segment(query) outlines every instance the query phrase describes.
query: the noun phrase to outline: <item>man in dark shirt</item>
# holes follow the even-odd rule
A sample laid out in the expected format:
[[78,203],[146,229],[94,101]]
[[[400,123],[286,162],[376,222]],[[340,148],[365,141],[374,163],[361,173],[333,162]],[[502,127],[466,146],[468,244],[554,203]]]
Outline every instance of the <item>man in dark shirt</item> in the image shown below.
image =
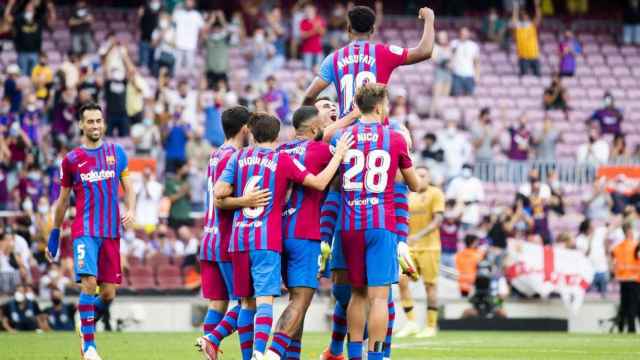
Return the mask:
[[28,2],[23,11],[13,16],[9,10],[5,14],[5,21],[13,25],[14,45],[15,49],[18,54],[18,64],[23,75],[30,76],[33,68],[38,63],[38,55],[41,50],[42,44],[42,33],[43,27],[46,23],[43,17],[36,16],[36,9],[33,2]]
[[57,289],[53,289],[51,295],[52,305],[44,310],[44,312],[48,317],[48,324],[50,328],[55,331],[73,331],[75,328],[74,319],[76,308],[73,304],[63,302],[63,295],[61,291]]
[[595,111],[590,118],[591,121],[599,122],[602,134],[621,134],[621,124],[623,120],[623,116],[621,111],[615,107],[613,95],[609,92],[605,92],[603,99],[603,107]]
[[424,149],[421,154],[423,159],[427,160],[428,159],[432,159],[432,160],[440,163],[444,161],[444,153],[442,149],[436,147],[436,138],[435,134],[431,133],[427,133],[424,137],[424,141],[425,145]]
[[139,24],[140,28],[139,57],[139,66],[146,66],[149,70],[153,69],[154,59],[154,54],[155,50],[152,46],[152,33],[158,27],[159,15],[162,5],[161,0],[150,0],[148,4],[140,7],[138,11]]
[[94,51],[93,35],[91,26],[94,20],[93,16],[89,12],[88,7],[85,1],[79,1],[76,6],[76,7],[71,16],[68,23],[71,34],[72,46],[72,50],[74,54],[83,54],[90,53]]
[[28,286],[19,285],[16,289],[14,297],[2,306],[2,312],[3,316],[2,323],[4,329],[10,332],[23,331],[34,331],[38,329],[43,330],[47,328],[46,323],[43,318],[42,313],[36,301],[32,288]]

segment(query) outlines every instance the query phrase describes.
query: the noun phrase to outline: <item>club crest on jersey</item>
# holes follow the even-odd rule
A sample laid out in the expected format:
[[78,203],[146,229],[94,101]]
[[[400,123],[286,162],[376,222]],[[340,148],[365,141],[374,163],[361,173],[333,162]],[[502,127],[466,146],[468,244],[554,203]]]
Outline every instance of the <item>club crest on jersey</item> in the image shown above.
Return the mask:
[[115,157],[111,155],[110,156],[106,156],[106,161],[108,165],[114,165],[115,163]]

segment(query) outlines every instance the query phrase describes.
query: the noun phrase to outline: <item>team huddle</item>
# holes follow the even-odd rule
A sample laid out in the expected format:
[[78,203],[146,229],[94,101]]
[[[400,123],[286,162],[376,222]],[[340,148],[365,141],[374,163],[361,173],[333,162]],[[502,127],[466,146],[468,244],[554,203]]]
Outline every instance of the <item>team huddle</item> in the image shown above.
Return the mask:
[[[332,276],[336,301],[331,342],[321,359],[344,359],[344,340],[348,333],[347,351],[349,359],[361,359],[364,351],[371,360],[390,358],[394,310],[389,287],[398,281],[400,264],[410,262],[406,242],[408,227],[407,194],[425,187],[409,158],[410,136],[402,124],[388,123],[388,101],[386,83],[395,68],[429,59],[433,45],[433,12],[427,8],[420,9],[419,17],[424,20],[423,37],[415,48],[408,49],[369,42],[376,22],[374,11],[367,7],[355,6],[348,15],[351,43],[326,57],[317,76],[307,90],[304,105],[294,112],[295,139],[279,145],[280,119],[267,113],[252,113],[240,106],[225,110],[221,116],[226,142],[211,155],[207,172],[207,194],[200,257],[203,297],[210,301],[204,321],[204,336],[197,339],[197,347],[206,359],[218,359],[221,341],[238,331],[242,359],[300,359],[304,318],[318,284],[318,276]],[[103,142],[104,124],[99,107],[90,106],[79,111],[80,128],[83,132],[83,145],[69,153],[63,162],[63,192],[56,206],[54,229],[50,237],[48,254],[55,258],[60,227],[71,189],[76,195],[77,216],[74,225],[74,262],[82,290],[79,302],[83,359],[100,359],[94,339],[96,321],[115,296],[115,287],[121,280],[118,256],[120,228],[118,218],[126,227],[130,225],[134,201],[128,177],[126,156],[119,146]],[[273,321],[273,301],[281,292],[282,282],[288,288],[289,304],[274,326]],[[121,217],[118,211],[117,188],[121,184],[125,190],[127,214]],[[317,95],[332,84],[338,93],[338,105]],[[100,296],[93,296],[100,283]]]

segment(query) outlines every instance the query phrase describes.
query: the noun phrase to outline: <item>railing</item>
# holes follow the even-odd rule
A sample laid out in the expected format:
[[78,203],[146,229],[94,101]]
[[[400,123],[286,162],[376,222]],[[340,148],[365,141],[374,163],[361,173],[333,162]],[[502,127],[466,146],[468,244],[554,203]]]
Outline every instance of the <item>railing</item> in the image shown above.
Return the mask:
[[[589,163],[578,163],[569,161],[494,161],[492,162],[476,162],[474,169],[475,176],[485,182],[500,183],[521,183],[526,182],[528,178],[528,174],[531,169],[537,169],[540,175],[540,180],[546,183],[550,173],[555,172],[559,181],[562,183],[580,185],[592,183],[595,180],[598,168],[597,166]],[[626,162],[609,163],[608,165],[623,165],[633,167],[640,167],[640,164],[632,161]]]

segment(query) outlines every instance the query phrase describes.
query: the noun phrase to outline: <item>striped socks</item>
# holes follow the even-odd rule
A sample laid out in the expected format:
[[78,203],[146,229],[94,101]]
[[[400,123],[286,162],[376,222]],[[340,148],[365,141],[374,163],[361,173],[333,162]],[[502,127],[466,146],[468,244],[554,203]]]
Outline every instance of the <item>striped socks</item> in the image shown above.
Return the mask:
[[388,310],[388,324],[386,336],[384,342],[384,350],[383,350],[385,358],[391,358],[391,348],[392,336],[395,319],[395,305],[392,296],[391,291],[389,295]]
[[292,340],[290,343],[289,347],[287,349],[286,360],[300,360],[301,356],[301,349],[302,345],[301,340]]
[[351,295],[351,286],[348,285],[337,284],[333,286],[333,294],[336,299],[334,310],[332,325],[332,333],[330,345],[330,351],[332,355],[337,356],[343,354],[344,342],[347,332],[347,320],[346,311]]
[[239,304],[226,313],[223,319],[219,321],[215,328],[206,337],[217,347],[219,347],[222,340],[230,335],[237,329],[238,325],[238,317],[241,310]]
[[274,334],[269,351],[275,353],[278,357],[282,358],[286,354],[288,349],[291,342],[291,338],[284,333],[280,332]]
[[95,307],[94,303],[95,299],[94,296],[85,293],[81,293],[79,298],[78,309],[81,321],[81,331],[84,344],[83,351],[87,351],[89,347],[96,347],[95,340]]
[[203,323],[203,328],[204,334],[205,336],[210,334],[218,324],[222,318],[223,314],[213,309],[209,308],[205,316]]
[[254,325],[255,332],[254,337],[254,350],[264,355],[271,331],[272,324],[273,318],[273,306],[270,304],[260,304],[257,308]]
[[240,311],[238,316],[237,327],[242,356],[242,360],[251,360],[253,349],[254,323],[253,324],[256,311],[252,309],[246,309],[242,308]]
[[105,302],[100,296],[95,296],[94,300],[95,322],[97,323],[103,316],[106,311],[109,307],[111,305],[112,301]]
[[362,356],[363,346],[362,342],[355,342],[349,341],[347,346],[348,352],[348,359],[351,360],[362,360]]

